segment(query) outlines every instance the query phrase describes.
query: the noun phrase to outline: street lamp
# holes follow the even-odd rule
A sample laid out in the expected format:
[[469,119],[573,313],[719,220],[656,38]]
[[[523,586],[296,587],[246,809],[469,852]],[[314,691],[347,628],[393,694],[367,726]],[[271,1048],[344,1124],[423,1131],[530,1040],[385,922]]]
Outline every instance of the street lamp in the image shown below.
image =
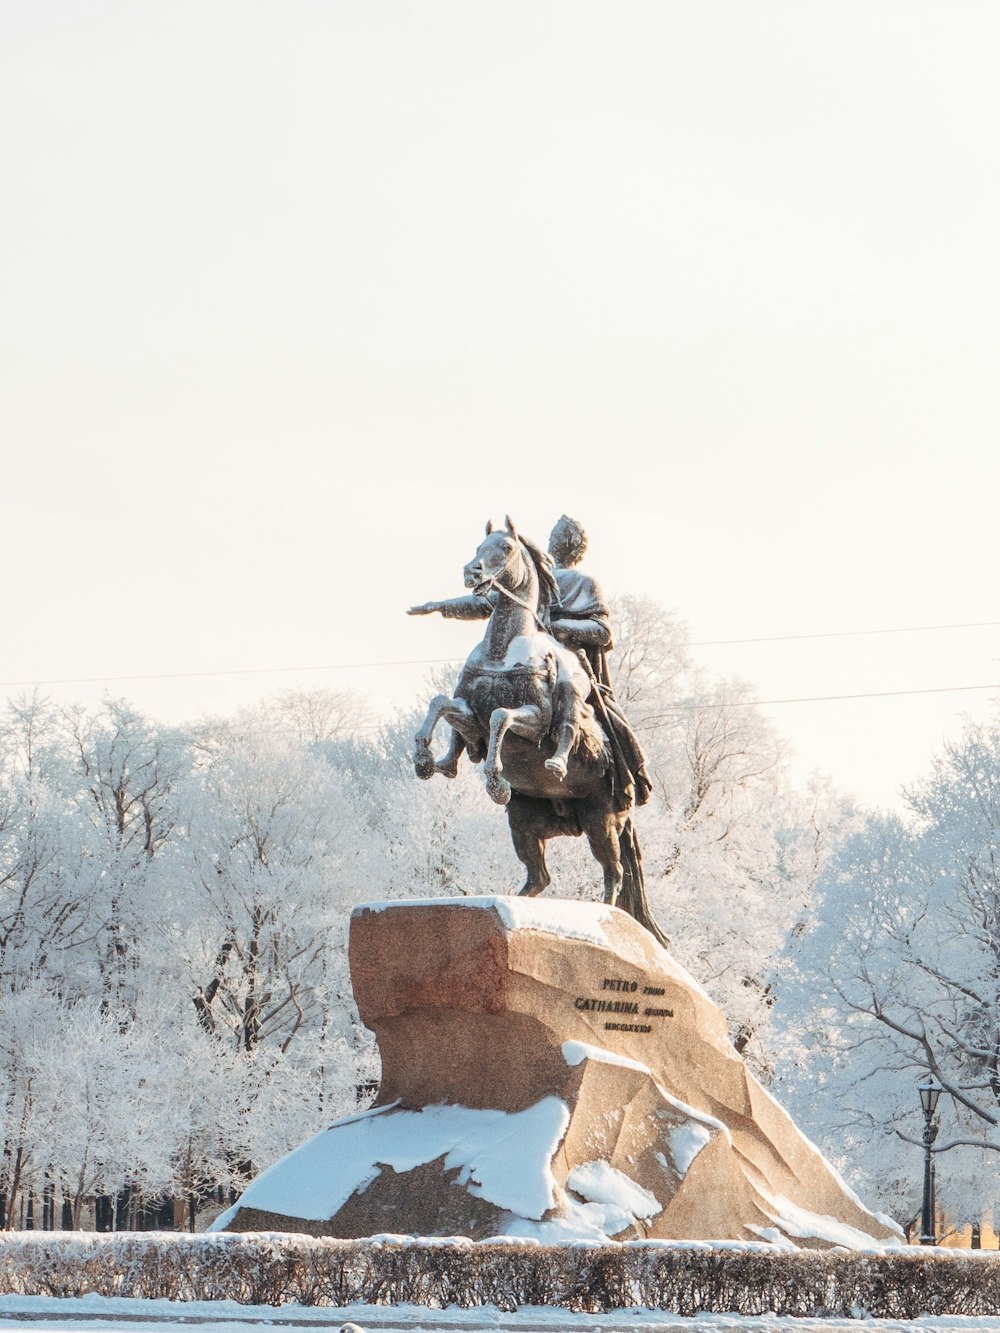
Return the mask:
[[942,1089],[929,1077],[918,1087],[925,1123],[922,1139],[925,1153],[924,1179],[920,1243],[924,1245],[936,1245],[934,1230],[934,1169],[932,1163],[932,1147],[938,1132],[937,1126],[932,1122]]

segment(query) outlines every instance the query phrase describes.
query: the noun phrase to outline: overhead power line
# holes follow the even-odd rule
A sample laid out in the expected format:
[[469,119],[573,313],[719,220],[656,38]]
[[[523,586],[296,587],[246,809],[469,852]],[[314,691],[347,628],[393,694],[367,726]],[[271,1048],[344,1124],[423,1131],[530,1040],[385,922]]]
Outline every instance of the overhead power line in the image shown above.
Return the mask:
[[[852,694],[800,697],[769,700],[745,699],[708,703],[679,704],[662,712],[642,719],[638,726],[640,731],[654,724],[675,719],[678,714],[687,712],[719,710],[729,708],[766,707],[788,704],[859,700],[866,699],[1000,689],[1000,681],[991,684],[857,693]],[[295,728],[284,727],[280,728],[253,729],[249,734],[258,735],[299,734]],[[378,722],[350,728],[351,733],[380,731],[384,723]]]
[[[200,679],[272,674],[276,675],[315,672],[456,664],[464,660],[459,657],[428,659],[390,659],[386,660],[169,672],[158,672],[0,681],[0,689],[43,687],[62,685],[108,684],[156,680]],[[1000,627],[1000,621],[988,621],[933,625],[890,627],[872,629],[693,641],[691,647],[722,646],[870,636],[906,633],[948,631],[975,628]],[[822,696],[826,698],[873,697],[866,695],[850,696]],[[946,687],[961,689],[993,688],[977,686]],[[798,700],[782,700],[772,702],[798,702]]]
[[738,700],[725,700],[720,702],[680,704],[644,720],[643,725],[666,717],[673,713],[714,710],[744,707],[766,707],[790,704],[841,701],[937,694],[973,691],[1000,690],[1000,680],[988,684],[908,689],[904,690],[876,691],[820,696],[791,697],[767,700],[759,700],[754,698]]
[[904,633],[941,631],[1000,626],[1000,621],[968,622],[951,624],[891,627],[861,630],[778,635],[758,637],[694,641],[690,646],[694,647],[739,645],[746,644],[796,641],[801,640],[858,637]]
[[279,674],[408,666],[437,665],[461,659],[435,658],[430,659],[393,660],[362,662],[347,662],[319,665],[309,665],[150,673],[20,680],[0,682],[0,689],[63,685],[120,683],[137,681],[226,677],[248,675]]

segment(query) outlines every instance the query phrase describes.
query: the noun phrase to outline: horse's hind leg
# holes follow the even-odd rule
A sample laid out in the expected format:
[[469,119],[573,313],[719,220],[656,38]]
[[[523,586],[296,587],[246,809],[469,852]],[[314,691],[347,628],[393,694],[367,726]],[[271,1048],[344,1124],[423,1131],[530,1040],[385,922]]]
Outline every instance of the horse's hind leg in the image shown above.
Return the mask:
[[507,808],[508,819],[515,853],[527,870],[526,881],[518,893],[523,896],[537,896],[552,882],[545,859],[545,838],[550,835],[548,824],[537,803],[530,798],[514,794]]
[[542,892],[552,881],[545,860],[545,846],[548,840],[557,836],[580,836],[582,830],[577,819],[574,802],[554,802],[544,798],[535,798],[514,792],[507,811],[515,853],[527,869],[527,879],[519,894],[525,896],[534,896]]
[[594,857],[602,867],[604,886],[604,902],[612,906],[616,904],[623,885],[623,869],[619,839],[619,820],[611,808],[592,808],[582,809],[580,821]]

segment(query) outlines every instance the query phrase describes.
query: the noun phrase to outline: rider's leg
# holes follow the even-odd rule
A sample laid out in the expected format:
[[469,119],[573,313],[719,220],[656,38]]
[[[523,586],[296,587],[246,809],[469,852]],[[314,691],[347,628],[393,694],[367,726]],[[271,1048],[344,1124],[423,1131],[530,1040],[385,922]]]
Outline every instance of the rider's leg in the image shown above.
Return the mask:
[[569,757],[576,743],[582,718],[582,702],[571,680],[561,674],[556,681],[553,694],[553,716],[557,721],[556,748],[552,756],[545,763],[545,767],[562,778],[566,777]]

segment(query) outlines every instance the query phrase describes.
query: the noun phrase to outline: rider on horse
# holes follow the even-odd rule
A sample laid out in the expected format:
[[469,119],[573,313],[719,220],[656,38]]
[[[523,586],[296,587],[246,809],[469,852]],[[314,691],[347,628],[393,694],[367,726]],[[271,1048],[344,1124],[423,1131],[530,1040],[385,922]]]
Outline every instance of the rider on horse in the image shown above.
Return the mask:
[[[615,699],[611,685],[607,655],[613,646],[608,605],[597,582],[577,568],[587,546],[587,535],[581,524],[564,514],[553,527],[548,548],[558,593],[548,609],[548,630],[559,643],[577,653],[589,676],[590,691],[586,701],[609,738],[614,756],[615,806],[622,810],[646,803],[652,790],[640,744]],[[557,757],[568,752],[579,734],[581,697],[569,673],[559,670],[554,685],[552,736],[557,742],[557,753],[547,766],[565,773],[565,762]],[[445,618],[486,619],[492,614],[499,593],[494,591],[484,596],[475,595],[427,603],[411,609],[410,614],[441,613]],[[438,769],[452,774],[462,743],[458,737]]]

